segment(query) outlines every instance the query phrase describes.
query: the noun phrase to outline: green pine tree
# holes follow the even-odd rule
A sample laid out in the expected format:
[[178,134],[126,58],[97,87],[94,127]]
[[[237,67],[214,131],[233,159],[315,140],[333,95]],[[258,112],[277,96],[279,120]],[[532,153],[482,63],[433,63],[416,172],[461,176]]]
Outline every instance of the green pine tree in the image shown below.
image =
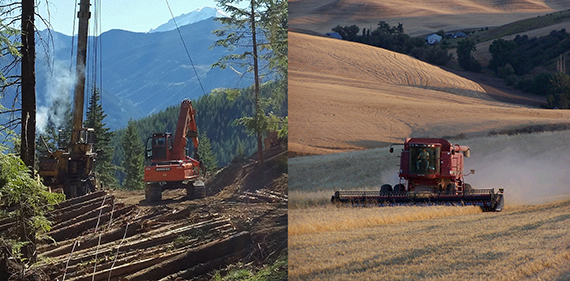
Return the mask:
[[210,140],[205,133],[200,132],[199,135],[199,141],[198,154],[200,155],[200,159],[201,161],[205,166],[206,171],[213,171],[217,169],[218,167],[218,162],[217,162],[215,153],[213,153],[212,148],[212,146]]
[[[214,30],[214,34],[220,38],[212,45],[226,48],[232,51],[236,46],[247,45],[252,46],[252,51],[248,50],[240,54],[230,54],[219,59],[212,67],[219,67],[223,69],[233,65],[239,68],[247,67],[247,71],[254,73],[253,100],[252,104],[255,111],[253,116],[245,116],[237,119],[234,124],[243,126],[250,135],[255,135],[257,142],[259,164],[263,164],[262,138],[268,129],[271,112],[276,109],[286,100],[288,57],[287,17],[288,5],[286,0],[260,0],[256,1],[234,0],[217,0],[218,6],[230,16],[215,19],[225,25],[223,29]],[[273,93],[271,97],[262,98],[260,94],[260,82],[270,73],[276,75],[280,85]],[[242,2],[249,2],[248,7],[240,8],[235,7]],[[265,73],[260,73],[260,70],[270,71]]]
[[143,178],[144,174],[144,148],[138,134],[135,122],[131,119],[128,123],[125,134],[122,139],[122,146],[124,153],[123,167],[125,172],[125,179],[123,184],[123,188],[131,190],[144,188]]
[[97,152],[97,159],[96,172],[99,180],[107,187],[117,187],[118,185],[117,181],[114,175],[116,171],[119,167],[111,163],[113,158],[114,150],[110,143],[115,133],[110,130],[103,121],[106,115],[100,103],[101,96],[98,88],[94,88],[87,110],[86,119],[83,126],[95,129],[96,139],[94,146],[94,151]]

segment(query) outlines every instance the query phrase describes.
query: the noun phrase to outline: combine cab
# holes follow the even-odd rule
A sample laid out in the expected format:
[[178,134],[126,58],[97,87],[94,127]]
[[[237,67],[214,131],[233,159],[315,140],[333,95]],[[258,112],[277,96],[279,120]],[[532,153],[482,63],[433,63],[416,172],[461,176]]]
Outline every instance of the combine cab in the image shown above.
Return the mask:
[[[464,157],[470,157],[470,150],[468,146],[454,145],[443,139],[412,138],[406,140],[401,154],[399,175],[400,179],[399,183],[393,186],[386,184],[382,185],[379,191],[336,191],[331,201],[336,203],[395,205],[425,204],[446,205],[478,205],[485,211],[502,211],[504,204],[503,189],[474,189],[464,181],[463,166]],[[392,145],[389,152],[393,152]],[[474,174],[473,169],[470,174]]]

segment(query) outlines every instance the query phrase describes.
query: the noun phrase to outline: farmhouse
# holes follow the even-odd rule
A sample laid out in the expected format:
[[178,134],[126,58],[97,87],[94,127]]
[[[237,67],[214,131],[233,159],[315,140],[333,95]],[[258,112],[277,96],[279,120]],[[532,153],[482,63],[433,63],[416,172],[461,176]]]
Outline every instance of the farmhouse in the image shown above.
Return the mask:
[[442,39],[442,36],[441,36],[437,34],[431,34],[426,37],[427,43],[431,45],[439,43]]
[[341,39],[343,39],[341,35],[337,32],[329,32],[325,34],[328,35],[328,36],[334,38],[343,40]]

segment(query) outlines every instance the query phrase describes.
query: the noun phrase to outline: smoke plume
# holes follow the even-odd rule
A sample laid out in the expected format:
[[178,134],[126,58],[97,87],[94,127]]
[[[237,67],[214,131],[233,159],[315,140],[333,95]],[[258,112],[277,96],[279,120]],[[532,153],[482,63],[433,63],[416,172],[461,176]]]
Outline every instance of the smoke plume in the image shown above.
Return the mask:
[[73,88],[75,84],[75,72],[70,70],[69,66],[65,66],[65,63],[56,60],[53,65],[53,71],[50,73],[46,73],[46,82],[47,80],[45,91],[46,95],[44,105],[38,107],[36,118],[36,128],[39,133],[45,133],[47,127],[49,123],[53,123],[56,128],[61,127],[65,122],[66,115],[70,108],[70,104]]

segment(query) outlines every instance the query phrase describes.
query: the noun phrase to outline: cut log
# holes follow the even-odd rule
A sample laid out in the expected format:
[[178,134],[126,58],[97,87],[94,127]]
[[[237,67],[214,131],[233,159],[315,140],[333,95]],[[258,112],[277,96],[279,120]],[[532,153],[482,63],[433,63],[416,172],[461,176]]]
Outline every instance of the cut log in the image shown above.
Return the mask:
[[127,277],[128,280],[157,280],[165,276],[179,272],[195,266],[201,263],[205,263],[211,260],[234,253],[239,252],[244,249],[252,243],[250,233],[244,231],[231,236],[227,238],[212,242],[187,251],[163,262],[154,265],[149,268],[140,271]]
[[204,231],[223,225],[229,225],[229,220],[220,220],[216,221],[204,222],[191,225],[172,230],[158,236],[153,236],[135,241],[131,243],[121,246],[122,251],[127,251],[137,249],[142,249],[172,242],[179,236],[187,234],[197,230]]
[[93,278],[92,274],[85,275],[75,278],[69,280],[72,281],[107,280],[110,272],[111,276],[111,280],[118,280],[117,277],[124,276],[137,271],[143,270],[143,269],[171,258],[180,253],[171,253],[169,254],[165,254],[162,256],[149,258],[139,261],[119,266],[109,269],[97,272]]
[[247,249],[243,249],[243,250],[212,260],[208,262],[199,264],[193,267],[167,276],[158,281],[170,281],[181,280],[176,278],[191,279],[203,275],[211,271],[223,268],[229,265],[237,262],[241,259],[246,257],[250,251]]
[[82,202],[78,204],[73,205],[51,212],[50,216],[48,219],[54,223],[58,223],[62,221],[68,220],[77,216],[85,213],[97,208],[101,206],[103,202],[103,199],[105,199],[105,202],[114,203],[114,197],[115,196],[111,195],[106,197],[101,197],[95,198],[91,200]]
[[[83,232],[87,230],[95,227],[97,223],[98,217],[97,217],[81,222],[79,222],[70,226],[46,233],[49,236],[53,239],[58,242],[68,239],[75,238]],[[105,224],[110,218],[112,214],[113,214],[113,217],[118,217],[127,213],[133,210],[137,206],[132,205],[115,210],[114,213],[110,213],[101,216],[99,224]]]
[[[122,239],[125,234],[125,226],[105,233],[101,237],[101,245],[102,245]],[[71,241],[55,249],[39,254],[43,257],[55,257],[63,255],[68,255],[71,251],[73,247],[73,242]],[[75,251],[79,251],[84,249],[88,249],[96,246],[99,242],[99,234],[94,234],[89,238],[85,241],[83,241],[75,247]],[[140,232],[142,228],[140,222],[136,222],[129,225],[127,231],[126,237],[130,237]]]
[[96,191],[98,192],[91,193],[83,196],[77,197],[67,200],[60,202],[57,206],[56,204],[56,209],[60,209],[73,205],[87,201],[100,197],[104,197],[106,193],[106,191]]
[[54,225],[53,228],[63,228],[74,224],[83,221],[94,218],[99,216],[99,214],[103,215],[112,211],[113,205],[111,204],[106,204],[101,209],[101,205],[97,208],[87,211],[81,214],[81,213],[71,219],[66,220],[62,221],[59,223]]

